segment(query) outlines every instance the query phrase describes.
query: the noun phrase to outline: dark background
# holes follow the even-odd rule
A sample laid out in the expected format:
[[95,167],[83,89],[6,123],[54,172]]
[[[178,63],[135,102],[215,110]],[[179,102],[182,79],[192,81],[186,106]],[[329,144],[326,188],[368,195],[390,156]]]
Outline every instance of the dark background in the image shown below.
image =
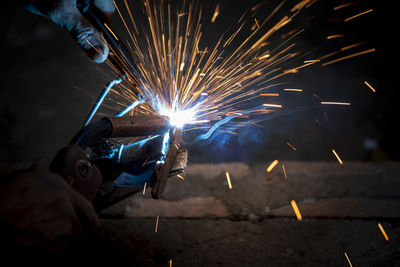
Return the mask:
[[[307,106],[320,101],[311,95],[316,93],[322,100],[352,102],[351,107],[333,107],[307,110],[260,123],[261,127],[241,129],[239,137],[223,136],[212,144],[191,146],[190,160],[195,161],[226,161],[265,162],[273,159],[302,160],[336,160],[330,150],[335,149],[344,161],[373,160],[399,160],[398,148],[397,107],[396,26],[394,8],[381,1],[364,1],[343,10],[334,12],[333,7],[346,2],[334,1],[319,1],[302,13],[293,26],[306,26],[307,30],[296,42],[301,51],[309,51],[320,56],[337,50],[344,46],[359,42],[368,43],[354,52],[376,47],[376,52],[324,67],[315,65],[285,80],[290,87],[305,89],[301,95],[281,100]],[[27,162],[43,157],[51,158],[57,150],[66,144],[81,126],[95,98],[109,79],[97,69],[102,67],[90,62],[68,34],[64,30],[41,17],[30,13],[12,0],[1,8],[0,27],[2,50],[1,59],[0,132],[1,148],[0,161],[4,163]],[[254,6],[258,1],[227,1],[221,1],[221,11],[216,23],[205,32],[211,37],[230,27],[247,7]],[[268,1],[255,16],[260,20],[275,7],[278,1]],[[372,8],[374,12],[344,24],[342,19]],[[216,3],[212,1],[207,4],[208,16],[212,16]],[[345,34],[343,39],[325,40],[330,34]],[[363,82],[368,81],[378,91],[374,94]],[[285,12],[298,1],[287,1]],[[335,17],[341,18],[341,22],[332,23],[327,21]],[[115,17],[113,25],[118,30],[119,19]],[[296,147],[296,152],[286,145],[288,141]],[[278,39],[285,31],[276,33]],[[324,116],[324,110],[328,117],[329,123]]]

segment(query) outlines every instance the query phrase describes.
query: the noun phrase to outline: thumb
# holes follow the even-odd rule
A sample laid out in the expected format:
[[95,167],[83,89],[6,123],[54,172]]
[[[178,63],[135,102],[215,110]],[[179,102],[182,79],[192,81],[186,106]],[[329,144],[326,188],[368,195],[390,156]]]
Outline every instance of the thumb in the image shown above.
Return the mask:
[[87,54],[90,59],[97,63],[101,63],[105,61],[108,55],[109,50],[106,42],[99,32],[84,18],[76,6],[76,1],[62,1],[59,5],[51,10],[48,15],[50,20],[66,29],[70,33],[74,39],[81,47]]

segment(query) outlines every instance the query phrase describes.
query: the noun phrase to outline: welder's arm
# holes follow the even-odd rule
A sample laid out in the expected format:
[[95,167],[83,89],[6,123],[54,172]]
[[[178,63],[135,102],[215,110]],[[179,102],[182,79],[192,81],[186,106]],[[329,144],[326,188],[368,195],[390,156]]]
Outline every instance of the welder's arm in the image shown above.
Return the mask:
[[19,173],[15,173],[8,177],[1,177],[0,184],[0,233],[2,237],[2,244],[7,243],[10,248],[17,247],[25,249],[31,247],[34,251],[58,255],[75,246],[83,243],[96,232],[99,226],[99,221],[91,203],[85,199],[82,195],[69,186],[64,179],[42,167],[37,167]]
[[[78,9],[76,4],[77,0],[20,0],[28,10],[35,14],[42,15],[55,23],[66,29],[92,60],[97,63],[101,63],[105,61],[108,55],[108,50],[109,50],[105,41],[99,32],[93,27],[88,20],[84,18]],[[109,22],[115,10],[112,0],[94,0],[93,3],[104,15],[105,22]]]

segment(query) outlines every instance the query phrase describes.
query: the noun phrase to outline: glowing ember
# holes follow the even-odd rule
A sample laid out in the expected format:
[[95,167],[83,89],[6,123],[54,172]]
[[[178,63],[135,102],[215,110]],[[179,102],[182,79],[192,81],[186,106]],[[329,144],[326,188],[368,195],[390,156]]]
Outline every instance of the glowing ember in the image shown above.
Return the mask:
[[145,195],[147,183],[145,181],[142,194]]
[[282,105],[276,104],[263,104],[264,107],[271,107],[282,108]]
[[341,165],[343,165],[343,163],[336,151],[333,149],[332,150],[332,151],[335,156]]
[[228,184],[229,189],[232,189],[231,178],[230,180],[230,175],[227,171],[226,173],[226,177]]
[[351,104],[352,103],[340,102],[321,102],[321,104],[326,105],[339,105],[350,106]]
[[284,89],[284,91],[299,92],[303,92],[303,89],[294,89],[286,88],[288,89]]
[[373,9],[372,9],[365,11],[353,16],[346,19],[344,20],[347,21],[348,21],[363,15],[366,14],[367,14],[373,11]]
[[155,233],[159,232],[158,231],[159,217],[158,215],[156,219],[155,229]]
[[286,172],[285,167],[282,163],[282,167],[285,179],[287,179],[287,175]]
[[179,174],[177,174],[177,177],[181,179],[181,180],[185,180],[185,178]]
[[295,151],[297,150],[291,143],[287,142],[285,143]]
[[349,263],[350,267],[352,267],[352,264],[346,252],[344,252],[344,254],[346,258],[348,263]]
[[302,216],[298,207],[295,201],[293,200],[292,199],[291,204],[293,209],[295,213],[298,220],[300,221],[302,220]]
[[383,230],[383,225],[382,227],[381,223],[378,223],[378,226],[380,230],[386,241],[387,242],[389,242],[389,238],[384,229]]
[[219,14],[220,4],[218,3],[215,9],[214,14],[211,20],[212,23],[214,23]]
[[333,35],[327,36],[328,41],[330,39],[332,39],[344,37],[342,34],[335,34],[337,35]]
[[375,93],[376,93],[376,91],[367,81],[363,82]]
[[278,160],[274,160],[269,166],[266,171],[269,172],[271,172],[274,167],[278,164]]

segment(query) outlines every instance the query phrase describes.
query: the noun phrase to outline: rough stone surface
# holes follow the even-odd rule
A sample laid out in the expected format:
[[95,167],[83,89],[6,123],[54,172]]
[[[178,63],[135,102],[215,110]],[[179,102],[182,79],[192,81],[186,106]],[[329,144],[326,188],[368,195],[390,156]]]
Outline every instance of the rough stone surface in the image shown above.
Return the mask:
[[[302,217],[327,218],[385,218],[389,219],[394,218],[400,218],[400,201],[395,201],[388,199],[352,199],[348,198],[346,199],[335,198],[331,199],[325,199],[308,201],[306,200],[297,204],[301,213]],[[268,214],[270,216],[280,217],[289,216],[295,216],[291,205],[287,205],[282,207],[271,210]]]
[[[269,173],[265,172],[266,166],[260,165],[249,166],[242,163],[204,164],[192,164],[187,167],[184,181],[175,177],[169,179],[162,201],[149,201],[150,195],[148,191],[145,196],[138,194],[107,210],[107,215],[124,215],[128,206],[135,207],[129,216],[146,217],[169,213],[168,208],[174,209],[175,217],[184,217],[191,212],[191,205],[185,205],[188,199],[196,200],[199,215],[196,217],[207,217],[209,207],[208,202],[200,204],[202,200],[209,201],[210,196],[214,197],[218,203],[225,205],[231,218],[256,220],[262,217],[275,216],[295,216],[289,202],[295,200],[304,216],[316,217],[391,218],[400,217],[400,194],[398,190],[400,186],[400,164],[393,162],[376,164],[370,163],[350,162],[342,166],[335,162],[281,162]],[[233,189],[229,189],[225,174],[227,170],[230,174]],[[282,163],[285,167],[287,180],[283,172]],[[168,201],[178,201],[169,204]],[[175,205],[180,205],[178,210]]]
[[104,210],[103,215],[107,215],[114,216],[118,214],[127,217],[157,217],[155,216],[165,217],[200,218],[221,218],[228,217],[229,213],[226,207],[222,203],[222,202],[214,197],[194,197],[181,200],[172,201],[148,199],[141,199],[133,198],[125,202],[124,205],[119,205],[108,211]]
[[[184,181],[175,177],[169,179],[163,200],[151,200],[149,193],[136,195],[109,209],[107,215],[123,215],[125,219],[102,219],[102,228],[104,233],[94,247],[98,251],[109,251],[112,243],[112,254],[121,266],[131,266],[138,262],[140,266],[168,266],[168,262],[171,258],[174,266],[333,266],[348,266],[344,253],[348,254],[353,266],[400,266],[400,166],[398,162],[391,162],[375,164],[371,163],[349,162],[342,166],[335,162],[283,162],[288,176],[285,180],[281,161],[270,173],[266,173],[263,165],[222,164],[214,166],[206,164],[190,164],[187,170]],[[214,203],[222,203],[229,213],[228,217],[211,219],[206,211],[215,210]],[[292,199],[296,201],[303,216],[303,221],[297,221],[290,203]],[[182,214],[192,214],[190,202],[196,209],[197,219],[182,218]],[[224,171],[230,171],[233,189],[229,190]],[[380,221],[391,241],[386,242],[378,227]],[[156,217],[159,216],[158,229],[155,234]],[[108,258],[110,254],[104,253],[100,258]],[[181,218],[168,218],[167,214],[176,216]],[[130,209],[129,215],[125,210]]]

